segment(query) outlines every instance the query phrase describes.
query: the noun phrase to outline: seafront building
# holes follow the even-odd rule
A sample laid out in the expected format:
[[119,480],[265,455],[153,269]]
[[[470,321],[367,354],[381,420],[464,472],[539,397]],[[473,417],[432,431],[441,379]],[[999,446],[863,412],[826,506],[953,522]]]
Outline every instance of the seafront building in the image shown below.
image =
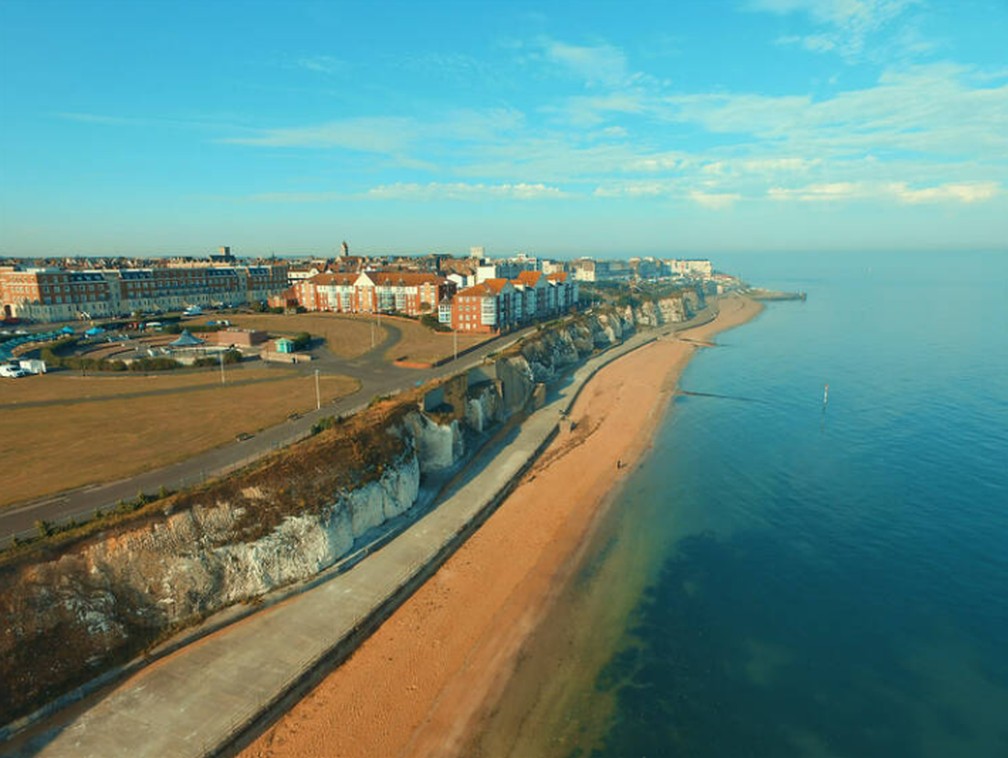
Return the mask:
[[667,277],[706,280],[713,276],[713,267],[710,259],[661,259],[649,257],[641,258],[635,257],[628,260],[597,260],[593,258],[579,258],[571,263],[571,270],[576,281],[589,282],[614,281],[637,279],[654,279]]
[[455,286],[449,279],[434,274],[396,271],[366,271],[359,273],[322,273],[296,282],[294,286],[269,299],[271,305],[285,308],[300,307],[310,311],[324,311],[340,313],[365,313],[394,312],[416,317],[428,313],[437,314],[440,303],[454,294]]
[[715,282],[712,264],[708,259],[662,259],[644,256],[625,260],[578,259],[564,263],[521,253],[509,258],[484,258],[484,248],[473,247],[469,258],[456,258],[440,252],[421,256],[350,256],[345,242],[339,257],[328,259],[313,258],[242,265],[225,246],[208,260],[176,259],[165,261],[107,260],[81,265],[80,260],[45,260],[42,265],[26,266],[15,263],[0,266],[1,316],[45,322],[181,309],[191,306],[235,306],[267,303],[273,307],[342,313],[398,313],[414,317],[429,315],[458,331],[497,332],[569,311],[578,303],[578,282],[633,281],[669,278],[687,283]]
[[547,275],[535,270],[519,270],[514,278],[499,276],[484,279],[468,286],[459,286],[471,277],[452,274],[446,277],[431,273],[392,271],[363,271],[359,273],[326,272],[296,281],[295,285],[268,299],[272,307],[340,313],[395,313],[414,317],[429,315],[456,331],[494,333],[570,311],[577,305],[577,285],[565,271]]
[[457,331],[481,333],[494,333],[508,330],[525,324],[544,320],[574,310],[578,301],[577,284],[564,272],[545,275],[540,271],[523,271],[513,280],[502,278],[488,279],[458,292],[453,299],[442,304],[439,310],[439,321]]
[[287,264],[238,265],[205,262],[169,262],[164,265],[139,268],[70,269],[55,267],[6,267],[0,270],[0,300],[5,318],[18,318],[44,322],[115,316],[132,313],[183,309],[189,306],[237,306],[264,302],[287,286]]

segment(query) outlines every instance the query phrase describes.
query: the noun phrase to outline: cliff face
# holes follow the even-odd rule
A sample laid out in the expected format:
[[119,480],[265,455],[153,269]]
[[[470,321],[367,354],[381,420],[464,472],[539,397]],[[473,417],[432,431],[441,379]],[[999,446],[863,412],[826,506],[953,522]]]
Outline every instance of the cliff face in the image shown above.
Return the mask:
[[[415,397],[365,412],[246,471],[150,506],[136,519],[60,549],[60,555],[45,555],[5,566],[0,572],[0,713],[16,717],[133,656],[154,641],[230,605],[253,600],[270,591],[311,577],[348,555],[369,531],[406,512],[416,503],[423,476],[453,466],[467,453],[466,441],[526,407],[538,383],[549,382],[589,353],[617,342],[634,329],[635,318],[649,324],[656,315],[608,311],[540,330],[490,365],[453,378],[424,398],[419,411]],[[662,319],[682,318],[674,306],[657,307]]]
[[670,323],[675,323],[687,320],[704,307],[705,303],[702,291],[688,289],[669,297],[654,301],[648,301],[638,306],[626,308],[626,318],[641,327],[655,327]]
[[312,576],[343,558],[366,532],[407,511],[416,502],[421,478],[421,459],[405,430],[408,450],[384,466],[379,476],[356,487],[335,491],[329,498],[286,516],[264,534],[254,539],[240,539],[249,516],[271,495],[267,489],[253,485],[242,489],[239,500],[216,500],[213,493],[190,509],[81,543],[58,558],[7,571],[0,578],[0,614],[5,626],[0,644],[0,712],[12,715],[82,682],[135,653],[170,630],[185,628],[217,610]]

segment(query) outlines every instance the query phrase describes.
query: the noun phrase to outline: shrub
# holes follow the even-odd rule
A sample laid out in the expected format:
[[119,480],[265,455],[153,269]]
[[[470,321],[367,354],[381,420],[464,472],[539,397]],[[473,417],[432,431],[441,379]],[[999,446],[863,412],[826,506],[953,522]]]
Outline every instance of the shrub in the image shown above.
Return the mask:
[[129,365],[129,370],[134,372],[151,371],[173,370],[181,367],[181,364],[173,359],[165,357],[157,357],[153,358],[141,358],[134,361]]
[[300,332],[292,338],[295,350],[304,350],[310,348],[312,337],[308,332]]
[[316,435],[335,426],[341,419],[338,419],[332,416],[328,416],[321,419],[312,425],[310,432],[312,435]]
[[419,320],[421,324],[435,331],[444,332],[452,331],[449,327],[440,323],[436,315],[430,313],[426,313],[421,316]]

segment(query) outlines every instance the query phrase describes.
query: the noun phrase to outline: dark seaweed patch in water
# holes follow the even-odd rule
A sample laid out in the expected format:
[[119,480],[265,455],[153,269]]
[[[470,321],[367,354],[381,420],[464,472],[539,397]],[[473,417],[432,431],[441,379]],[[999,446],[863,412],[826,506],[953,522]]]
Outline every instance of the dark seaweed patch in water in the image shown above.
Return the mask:
[[[617,712],[602,747],[592,755],[787,756],[804,754],[795,738],[809,738],[833,755],[868,756],[919,756],[922,747],[912,712],[879,681],[914,689],[913,675],[898,664],[900,651],[892,646],[892,619],[880,618],[878,606],[851,604],[848,593],[835,590],[836,576],[780,545],[752,533],[727,542],[705,534],[683,539],[676,555],[664,565],[658,583],[645,595],[633,622],[632,643],[619,652],[599,675],[598,689],[616,691]],[[765,676],[753,676],[755,648],[779,651]],[[739,638],[730,618],[741,617],[751,638]],[[740,581],[747,576],[759,576],[759,582]]]

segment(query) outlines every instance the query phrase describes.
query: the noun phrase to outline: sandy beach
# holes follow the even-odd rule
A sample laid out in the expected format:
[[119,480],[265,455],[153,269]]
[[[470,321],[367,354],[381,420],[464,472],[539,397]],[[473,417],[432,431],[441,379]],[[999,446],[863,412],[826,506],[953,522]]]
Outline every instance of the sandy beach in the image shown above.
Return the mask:
[[720,300],[720,314],[714,322],[651,344],[605,367],[585,387],[570,414],[570,419],[539,461],[485,525],[445,563],[441,569],[405,603],[350,658],[241,754],[245,756],[434,756],[459,754],[507,681],[524,644],[575,567],[593,529],[621,478],[641,460],[675,388],[679,375],[698,346],[719,332],[748,321],[762,310],[761,304],[737,296]]

